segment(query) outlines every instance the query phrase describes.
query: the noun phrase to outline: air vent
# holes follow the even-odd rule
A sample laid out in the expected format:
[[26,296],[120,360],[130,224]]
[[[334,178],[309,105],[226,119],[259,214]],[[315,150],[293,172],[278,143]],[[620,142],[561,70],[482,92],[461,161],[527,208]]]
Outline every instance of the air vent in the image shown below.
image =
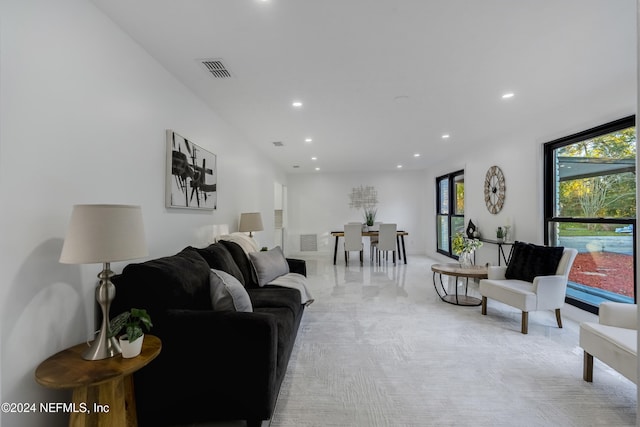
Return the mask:
[[315,234],[301,234],[300,237],[300,251],[317,251],[317,235]]
[[274,141],[273,144],[275,147],[281,147],[285,145],[280,141]]
[[229,71],[224,64],[221,59],[202,59],[198,60],[206,70],[212,74],[216,78],[223,79],[233,77]]

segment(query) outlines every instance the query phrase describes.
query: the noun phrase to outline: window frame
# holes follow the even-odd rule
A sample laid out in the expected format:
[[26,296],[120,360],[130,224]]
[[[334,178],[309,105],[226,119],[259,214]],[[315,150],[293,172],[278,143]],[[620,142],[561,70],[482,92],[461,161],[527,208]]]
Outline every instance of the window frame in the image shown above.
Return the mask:
[[[456,178],[462,176],[462,180],[464,183],[464,176],[465,172],[464,169],[436,177],[436,252],[455,259],[459,257],[452,252],[452,241],[454,230],[452,229],[453,225],[453,218],[462,218],[462,222],[464,225],[464,208],[462,214],[456,212]],[[439,226],[439,220],[441,216],[447,216],[448,240],[448,252],[439,247],[440,237],[438,232]],[[442,197],[440,189],[440,183],[446,180],[448,183],[448,190],[447,199],[449,207],[448,213],[446,214],[441,213],[441,203]]]
[[[555,163],[555,151],[563,147],[579,142],[594,138],[621,130],[636,126],[635,114],[593,128],[548,142],[543,145],[543,210],[544,244],[549,246],[552,224],[561,223],[612,224],[633,225],[633,257],[634,303],[637,303],[637,280],[636,273],[637,269],[636,226],[636,218],[588,217],[555,217],[556,200]],[[599,313],[598,307],[566,295],[565,299],[566,303],[595,314]]]

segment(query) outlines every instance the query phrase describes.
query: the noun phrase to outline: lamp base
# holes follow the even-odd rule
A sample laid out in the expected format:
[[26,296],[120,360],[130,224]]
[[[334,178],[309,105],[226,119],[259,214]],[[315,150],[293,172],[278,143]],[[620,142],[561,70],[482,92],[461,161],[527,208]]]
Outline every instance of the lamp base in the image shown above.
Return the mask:
[[82,358],[85,360],[100,360],[116,356],[121,353],[121,349],[118,341],[115,337],[107,338],[106,340],[102,340],[99,335],[99,337],[91,343],[89,348],[82,353]]
[[110,263],[104,263],[104,267],[98,277],[100,281],[95,291],[96,299],[100,306],[102,311],[102,322],[100,331],[98,335],[87,350],[82,355],[83,359],[88,360],[100,360],[112,357],[121,353],[121,349],[117,339],[109,336],[110,327],[109,322],[109,311],[110,305],[115,296],[115,287],[110,280],[114,273],[110,269]]

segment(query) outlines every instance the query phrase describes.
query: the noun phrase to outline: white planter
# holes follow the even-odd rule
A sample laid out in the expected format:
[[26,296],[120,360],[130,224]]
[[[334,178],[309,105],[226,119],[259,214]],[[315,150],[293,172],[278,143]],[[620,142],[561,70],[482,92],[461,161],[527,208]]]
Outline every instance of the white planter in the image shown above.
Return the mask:
[[133,342],[129,342],[125,335],[119,338],[119,342],[121,349],[123,358],[132,358],[138,356],[141,352],[144,336],[144,334]]

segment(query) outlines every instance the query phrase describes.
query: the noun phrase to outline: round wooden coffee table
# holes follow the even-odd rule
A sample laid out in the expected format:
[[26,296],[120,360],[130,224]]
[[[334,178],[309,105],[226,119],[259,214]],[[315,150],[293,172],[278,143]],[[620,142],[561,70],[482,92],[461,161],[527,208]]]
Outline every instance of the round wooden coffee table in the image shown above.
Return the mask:
[[[447,263],[445,264],[434,264],[430,267],[433,273],[433,279],[434,287],[439,297],[445,302],[456,305],[469,306],[477,306],[481,304],[480,298],[472,297],[467,295],[469,278],[476,279],[487,279],[487,266],[477,266],[473,265],[469,267],[464,267],[457,263]],[[464,295],[459,295],[457,282],[455,286],[455,294],[448,294],[442,281],[442,275],[457,277],[462,277],[467,279]],[[440,288],[442,292],[439,291],[436,280],[436,275],[439,275]]]

